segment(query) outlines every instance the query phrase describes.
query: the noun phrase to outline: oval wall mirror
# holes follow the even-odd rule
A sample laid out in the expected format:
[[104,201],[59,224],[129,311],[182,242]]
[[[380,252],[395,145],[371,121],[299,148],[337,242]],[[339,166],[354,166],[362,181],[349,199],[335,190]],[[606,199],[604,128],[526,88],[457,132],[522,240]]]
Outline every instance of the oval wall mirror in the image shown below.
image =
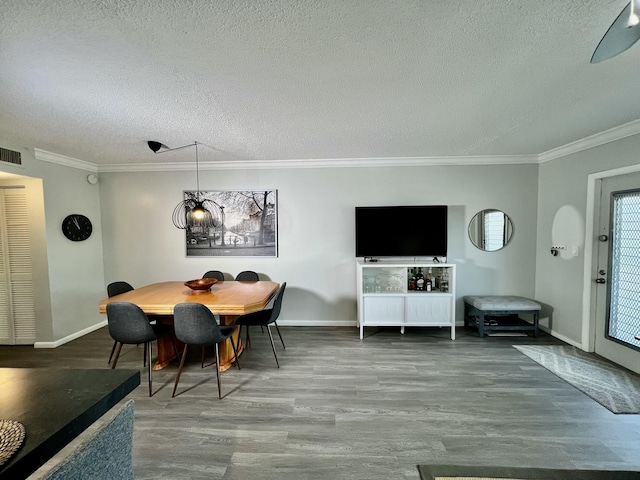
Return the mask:
[[484,251],[497,251],[505,247],[511,241],[513,234],[513,224],[509,216],[500,210],[492,209],[486,209],[477,213],[469,223],[468,232],[471,242],[478,248]]

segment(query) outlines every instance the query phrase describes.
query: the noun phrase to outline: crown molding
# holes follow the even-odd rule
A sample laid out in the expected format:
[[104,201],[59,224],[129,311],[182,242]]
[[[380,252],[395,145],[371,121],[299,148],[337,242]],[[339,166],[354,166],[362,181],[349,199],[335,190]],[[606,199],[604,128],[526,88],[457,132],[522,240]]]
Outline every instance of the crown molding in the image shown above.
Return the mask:
[[[515,155],[513,156],[425,157],[391,157],[369,158],[320,159],[288,160],[239,160],[204,162],[199,162],[199,170],[225,170],[244,169],[248,170],[265,169],[335,168],[394,167],[405,167],[447,165],[466,165],[523,164],[538,163],[537,156],[533,155]],[[138,172],[195,170],[195,163],[190,163],[136,164],[126,164],[98,165],[99,173],[112,172]]]
[[34,149],[34,155],[35,159],[51,163],[65,166],[95,173],[99,172],[99,166],[93,163],[84,161],[58,154],[35,148]]
[[604,131],[554,149],[542,153],[538,155],[539,163],[542,163],[599,146],[624,138],[635,135],[640,133],[640,120],[636,120]]

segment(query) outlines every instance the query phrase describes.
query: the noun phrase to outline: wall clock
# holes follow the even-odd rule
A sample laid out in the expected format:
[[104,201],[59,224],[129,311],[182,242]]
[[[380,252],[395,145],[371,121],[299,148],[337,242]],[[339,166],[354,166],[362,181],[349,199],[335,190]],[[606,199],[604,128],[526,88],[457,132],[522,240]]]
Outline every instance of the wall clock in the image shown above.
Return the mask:
[[76,241],[82,241],[88,239],[92,232],[92,224],[89,218],[80,214],[70,214],[62,222],[62,232],[69,240]]

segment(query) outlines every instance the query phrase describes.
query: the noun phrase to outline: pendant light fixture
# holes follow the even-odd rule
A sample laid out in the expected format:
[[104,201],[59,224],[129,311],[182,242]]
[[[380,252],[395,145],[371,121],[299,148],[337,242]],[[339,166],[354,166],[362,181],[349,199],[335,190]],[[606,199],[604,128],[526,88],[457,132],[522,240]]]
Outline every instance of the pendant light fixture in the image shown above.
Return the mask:
[[224,209],[213,200],[203,198],[199,188],[199,173],[198,142],[170,149],[159,142],[155,141],[147,141],[149,147],[155,154],[163,153],[189,147],[195,147],[196,175],[197,188],[195,193],[191,192],[185,192],[185,199],[180,202],[174,209],[172,216],[173,223],[176,228],[183,229],[187,229],[197,227],[203,231],[208,228],[217,228],[224,224]]

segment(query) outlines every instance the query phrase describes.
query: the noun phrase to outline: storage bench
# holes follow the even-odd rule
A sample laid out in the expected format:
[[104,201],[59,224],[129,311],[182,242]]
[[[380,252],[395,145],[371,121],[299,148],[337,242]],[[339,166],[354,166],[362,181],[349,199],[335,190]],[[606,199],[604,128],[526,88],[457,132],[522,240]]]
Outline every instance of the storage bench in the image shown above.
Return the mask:
[[[488,332],[496,330],[506,330],[531,331],[537,338],[539,331],[539,314],[542,306],[533,300],[524,297],[514,296],[464,296],[465,309],[464,316],[464,326],[477,326],[480,338]],[[532,315],[532,322],[520,318],[520,315]]]

